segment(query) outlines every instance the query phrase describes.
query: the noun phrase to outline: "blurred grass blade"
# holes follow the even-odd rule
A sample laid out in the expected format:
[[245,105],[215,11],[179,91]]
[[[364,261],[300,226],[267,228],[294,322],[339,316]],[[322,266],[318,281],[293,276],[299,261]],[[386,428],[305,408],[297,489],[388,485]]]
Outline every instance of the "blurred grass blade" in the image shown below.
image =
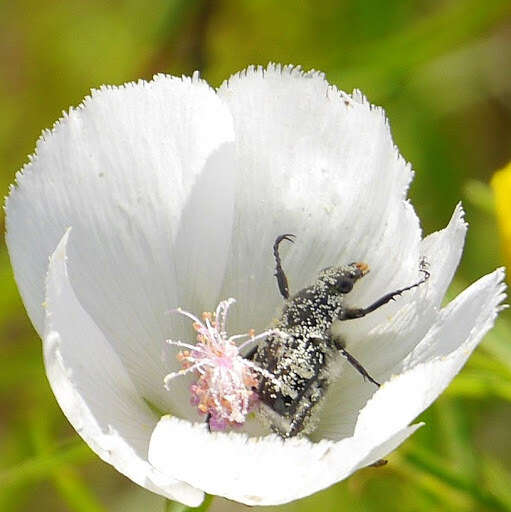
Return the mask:
[[76,471],[66,464],[64,467],[53,471],[53,482],[66,503],[68,504],[71,510],[79,512],[106,512],[106,509],[102,506],[94,495],[84,483]]
[[423,496],[429,500],[430,504],[425,510],[446,510],[462,510],[467,508],[467,503],[472,504],[472,500],[462,493],[448,485],[429,473],[409,462],[400,454],[393,454],[390,468],[399,475],[405,483],[406,487],[412,488],[414,494]]
[[96,459],[95,455],[83,441],[77,440],[76,442],[60,448],[53,453],[35,456],[28,459],[18,465],[6,470],[0,472],[0,488],[13,485],[24,483],[35,480],[48,478],[54,469],[59,467],[66,462],[77,464]]
[[489,185],[474,179],[466,181],[463,192],[465,197],[470,203],[489,215],[495,216],[495,202],[493,193]]
[[471,427],[466,412],[459,402],[448,397],[444,397],[437,402],[435,411],[438,418],[438,426],[441,431],[441,438],[445,447],[449,460],[453,461],[459,469],[460,475],[472,481],[479,480],[479,473],[477,459],[473,447]]
[[[71,465],[70,462],[64,462],[58,466],[54,466],[49,469],[49,477],[57,490],[72,511],[79,512],[106,512],[106,510],[82,481],[79,475]],[[31,423],[31,433],[32,441],[36,454],[43,456],[51,454],[53,445],[51,437],[51,432],[52,420],[41,411],[33,415]]]
[[435,13],[384,39],[353,49],[350,53],[351,59],[356,64],[341,71],[338,76],[333,77],[337,82],[341,81],[345,87],[352,86],[360,87],[375,101],[387,95],[390,84],[398,83],[397,77],[406,75],[415,67],[426,63],[455,49],[468,40],[472,40],[511,11],[511,5],[508,0],[488,0],[484,2],[474,0],[470,1],[446,3],[444,9],[438,9]]
[[494,510],[509,511],[507,499],[490,493],[480,481],[476,480],[475,481],[465,478],[455,471],[449,468],[445,460],[414,444],[405,454],[405,459],[413,465],[422,470],[437,478],[442,482],[449,485],[455,489],[464,492],[480,505]]
[[503,363],[511,370],[511,327],[507,321],[507,317],[501,316],[496,323],[493,329],[486,335],[482,348]]
[[483,457],[481,461],[481,466],[485,477],[485,481],[488,482],[488,486],[491,491],[501,497],[501,499],[507,503],[509,510],[511,510],[511,473],[501,464],[493,458]]
[[503,382],[498,376],[484,373],[480,371],[473,371],[466,369],[461,375],[457,376],[446,391],[446,395],[454,397],[459,397],[483,399],[492,399],[499,398],[511,403],[511,382]]

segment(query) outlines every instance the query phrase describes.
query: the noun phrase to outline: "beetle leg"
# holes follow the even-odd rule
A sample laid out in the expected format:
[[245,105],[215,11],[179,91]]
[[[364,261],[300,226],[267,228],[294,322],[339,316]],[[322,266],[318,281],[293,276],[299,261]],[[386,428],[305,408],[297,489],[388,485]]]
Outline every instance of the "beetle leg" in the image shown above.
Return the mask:
[[385,295],[369,306],[365,308],[343,308],[339,313],[339,320],[343,320],[354,319],[363,317],[389,302],[404,292],[419,286],[428,280],[431,274],[426,269],[427,265],[425,261],[421,261],[420,270],[424,275],[421,280],[414,284],[389,293]]
[[367,371],[357,359],[349,353],[343,348],[341,348],[340,351],[342,355],[346,358],[347,362],[357,370],[364,378],[368,380],[374,384],[378,387],[381,385],[372,377],[371,377]]
[[289,297],[289,291],[287,278],[281,265],[281,261],[279,253],[279,247],[280,243],[284,240],[294,243],[295,235],[291,234],[284,234],[277,237],[274,243],[273,248],[273,252],[275,259],[276,265],[275,272],[274,276],[276,277],[279,291],[283,298],[287,300]]

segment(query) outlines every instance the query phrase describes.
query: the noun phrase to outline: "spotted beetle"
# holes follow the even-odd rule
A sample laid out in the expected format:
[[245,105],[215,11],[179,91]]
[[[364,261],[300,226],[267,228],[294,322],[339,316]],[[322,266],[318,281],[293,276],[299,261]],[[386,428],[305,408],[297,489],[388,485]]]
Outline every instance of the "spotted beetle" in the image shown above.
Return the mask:
[[318,414],[328,388],[335,376],[332,369],[339,358],[343,358],[360,373],[362,377],[379,387],[380,385],[356,358],[347,351],[343,340],[333,335],[330,331],[335,320],[345,321],[364,317],[405,292],[421,285],[430,277],[425,260],[421,261],[420,270],[424,277],[414,284],[386,294],[366,308],[345,307],[343,297],[350,292],[357,281],[369,272],[369,267],[364,263],[352,263],[348,265],[329,267],[320,272],[315,282],[290,297],[288,281],[282,266],[278,248],[283,240],[294,243],[295,235],[284,234],[276,238],[273,247],[276,266],[275,275],[279,291],[285,301],[281,316],[275,323],[271,334],[244,357],[252,360],[261,368],[272,374],[273,378],[262,377],[257,391],[261,405],[261,411],[273,431],[284,438],[310,433],[316,427]]

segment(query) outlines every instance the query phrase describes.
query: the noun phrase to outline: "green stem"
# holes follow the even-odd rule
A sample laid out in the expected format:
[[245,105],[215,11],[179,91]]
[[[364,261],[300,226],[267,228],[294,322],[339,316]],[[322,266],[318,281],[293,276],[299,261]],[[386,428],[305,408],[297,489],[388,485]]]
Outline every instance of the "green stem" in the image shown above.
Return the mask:
[[196,508],[186,506],[182,504],[168,500],[165,501],[164,512],[206,512],[209,508],[213,500],[213,495],[205,494],[205,498],[200,506]]

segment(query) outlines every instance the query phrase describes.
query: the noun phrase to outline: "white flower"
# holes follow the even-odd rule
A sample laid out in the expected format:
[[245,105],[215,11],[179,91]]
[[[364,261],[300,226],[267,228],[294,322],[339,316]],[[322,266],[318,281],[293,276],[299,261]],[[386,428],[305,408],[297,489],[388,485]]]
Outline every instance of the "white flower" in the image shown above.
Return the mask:
[[[232,77],[216,92],[200,79],[158,76],[152,81],[99,89],[44,133],[30,162],[18,175],[7,202],[7,241],[15,276],[28,313],[43,342],[46,371],[57,400],[73,426],[97,454],[135,482],[155,492],[190,505],[199,505],[204,491],[249,504],[280,504],[317,492],[386,455],[421,425],[409,425],[445,389],[495,320],[503,295],[503,269],[480,279],[442,310],[440,305],[460,259],[466,228],[459,205],[447,227],[423,239],[415,212],[405,196],[413,172],[395,148],[383,110],[371,106],[359,92],[348,95],[327,84],[321,74],[272,66],[249,70]],[[265,331],[276,316],[281,300],[274,282],[271,243],[281,233],[296,233],[296,243],[282,251],[292,293],[313,282],[321,268],[356,261],[366,261],[372,271],[345,297],[349,306],[366,306],[384,294],[417,281],[421,256],[429,262],[430,280],[363,318],[342,323],[343,335],[350,350],[382,385],[378,390],[347,365],[329,392],[318,427],[311,436],[282,440],[274,435],[255,437],[239,431],[209,433],[190,399],[188,376],[174,380],[167,391],[164,376],[178,369],[177,348],[164,340],[194,341],[189,319],[165,313],[178,306],[195,314],[214,309],[220,300],[234,296],[238,301],[229,318],[229,332]],[[257,423],[250,419],[243,428],[253,433]]]

